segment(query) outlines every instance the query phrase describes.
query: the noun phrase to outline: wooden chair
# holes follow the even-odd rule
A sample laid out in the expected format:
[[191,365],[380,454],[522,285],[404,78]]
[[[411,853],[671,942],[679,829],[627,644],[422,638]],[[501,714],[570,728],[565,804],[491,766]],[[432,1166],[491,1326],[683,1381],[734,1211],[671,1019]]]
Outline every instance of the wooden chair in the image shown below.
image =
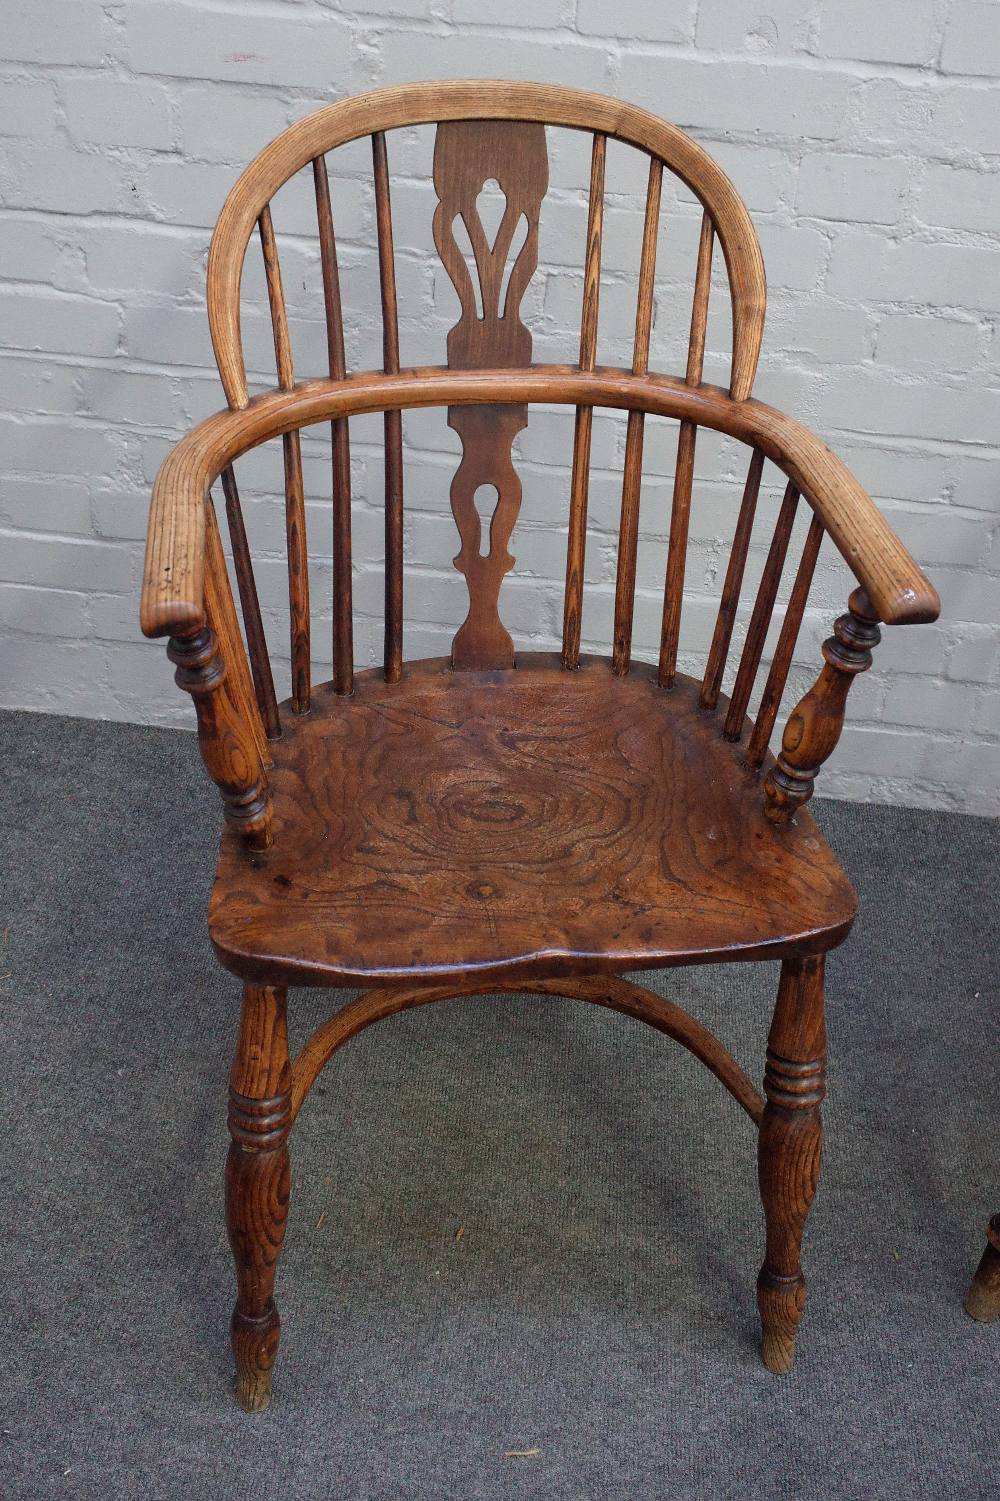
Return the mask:
[[[164,461],[153,490],[141,616],[147,636],[167,636],[178,684],[194,697],[202,757],[222,796],[225,825],[208,924],[220,962],[243,980],[242,1018],[230,1083],[226,1212],[239,1289],[232,1325],[239,1402],[250,1411],[267,1406],[280,1329],[272,1291],[289,1206],[289,1132],[317,1075],[335,1051],[372,1021],[442,998],[511,990],[578,998],[643,1019],[704,1061],[757,1127],[767,1247],[757,1289],[766,1366],[788,1372],[805,1295],[799,1247],[819,1170],[824,1069],[824,957],[851,929],[856,896],[804,805],[840,734],[850,683],[870,665],[880,625],[933,621],[939,598],[847,468],[798,422],[751,398],[766,305],[762,253],[743,202],[715,162],[681,131],[628,104],[550,85],[479,81],[408,85],[333,104],[293,125],[259,155],[230,192],[213,236],[208,266],[208,315],[228,410],[203,421]],[[470,606],[447,658],[403,664],[403,409],[442,406],[464,449],[450,492]],[[522,492],[511,448],[535,402],[576,408],[568,507],[553,497],[552,522],[569,524],[561,654],[517,654],[497,608]],[[435,245],[462,304],[443,367],[401,367],[386,132],[434,123]],[[593,142],[578,363],[537,365],[519,308],[537,263],[539,218],[548,180],[546,125],[588,132]],[[700,427],[746,444],[749,462],[707,663],[699,681],[677,670],[695,447]],[[622,975],[656,967],[771,958],[781,963],[761,1094],[726,1049],[696,1019]],[[327,151],[371,137],[381,286],[383,369],[347,373]],[[649,169],[631,369],[596,365],[606,150],[611,137],[646,155]],[[292,698],[277,704],[233,461],[278,436],[284,452]],[[385,663],[354,671],[350,417],[385,414]],[[313,176],[330,367],[328,378],[296,381],[270,200],[300,169]],[[580,655],[593,411],[627,409],[611,658]],[[648,369],[663,169],[680,177],[703,205],[686,368],[681,378]],[[631,658],[644,423],[649,414],[679,423],[658,665]],[[313,686],[301,429],[332,423],[333,682]],[[858,583],[824,648],[820,676],[789,717],[777,760],[768,751],[823,535],[829,534]],[[255,227],[262,245],[279,387],[250,399],[239,324],[242,266]],[[766,460],[787,482],[729,697],[721,692]],[[711,268],[719,243],[733,307],[730,389],[702,383]],[[360,987],[290,1062],[286,1029],[287,987]],[[800,502],[811,516],[755,720],[747,714]],[[210,490],[221,477],[246,642],[245,650]],[[504,216],[491,246],[475,204],[490,178],[507,195]],[[499,495],[486,533],[474,500],[484,484]],[[471,244],[479,291],[455,235]],[[524,243],[507,265],[519,220]]]

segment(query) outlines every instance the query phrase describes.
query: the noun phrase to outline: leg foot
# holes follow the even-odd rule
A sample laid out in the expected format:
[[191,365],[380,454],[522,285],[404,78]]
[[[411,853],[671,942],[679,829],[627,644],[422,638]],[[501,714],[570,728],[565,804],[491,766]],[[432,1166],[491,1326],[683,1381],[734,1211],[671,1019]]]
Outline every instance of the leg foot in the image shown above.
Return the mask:
[[764,1085],[767,1102],[761,1123],[758,1152],[759,1181],[766,1222],[766,1252],[756,1291],[762,1327],[762,1358],[768,1369],[780,1375],[791,1371],[794,1363],[796,1334],[805,1299],[805,1282],[800,1265],[800,1248],[806,1220],[818,1183],[822,1135],[820,1107],[825,1091],[825,1043],[823,958],[784,962],[769,1040]]
[[762,1327],[761,1352],[763,1363],[774,1374],[788,1374],[794,1367],[796,1332],[805,1302],[805,1280],[801,1273],[790,1277],[779,1277],[762,1268],[757,1281],[757,1301]]
[[987,1229],[988,1240],[968,1294],[965,1305],[967,1313],[975,1320],[985,1323],[994,1322],[1000,1315],[1000,1214],[993,1216]]
[[280,1323],[272,1292],[284,1236],[290,1195],[290,1169],[287,1142],[291,1124],[291,1073],[288,1055],[284,989],[247,984],[245,988],[239,1042],[230,1078],[229,1127],[232,1140],[226,1166],[226,1220],[237,1276],[237,1300],[232,1319],[231,1337],[236,1366],[236,1396],[246,1412],[263,1411],[270,1403],[271,1375],[279,1344]]
[[231,1339],[236,1365],[236,1395],[240,1406],[247,1412],[262,1412],[270,1405],[272,1368],[277,1354],[280,1335],[280,1321],[273,1300],[270,1309],[258,1320],[241,1314],[238,1308],[234,1309],[231,1325]]

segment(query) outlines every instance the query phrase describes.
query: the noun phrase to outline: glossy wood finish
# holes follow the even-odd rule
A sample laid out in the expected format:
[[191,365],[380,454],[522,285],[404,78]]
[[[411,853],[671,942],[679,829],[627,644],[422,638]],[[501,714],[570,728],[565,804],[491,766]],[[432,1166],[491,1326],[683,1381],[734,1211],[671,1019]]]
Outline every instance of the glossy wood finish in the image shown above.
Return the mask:
[[818,1182],[822,1139],[820,1107],[825,1095],[826,1037],[824,1003],[824,956],[783,962],[776,1006],[768,1040],[764,1084],[766,1100],[758,1141],[759,1185],[766,1218],[766,1252],[756,1288],[762,1327],[762,1353],[765,1365],[776,1374],[790,1371],[794,1362],[795,1338],[806,1295],[800,1259],[802,1235]]
[[659,159],[691,188],[711,215],[725,257],[733,306],[733,346],[731,396],[740,401],[750,394],[759,354],[766,302],[763,262],[753,223],[731,182],[710,156],[687,135],[651,113],[625,102],[555,85],[489,80],[412,83],[341,101],[317,111],[292,126],[260,153],[231,190],[219,218],[210,248],[208,272],[208,313],[217,362],[229,405],[236,410],[247,405],[248,395],[239,321],[239,287],[246,247],[259,215],[285,181],[319,155],[357,138],[410,125],[466,120],[530,121],[600,133],[631,145]]
[[[387,681],[396,682],[401,676],[403,653],[403,542],[404,538],[402,421],[401,412],[389,410],[384,416],[385,560],[385,599],[384,670]],[[383,337],[383,369],[395,375],[400,370],[397,296],[387,149],[384,133],[375,132],[372,141]]]
[[747,708],[760,663],[771,619],[794,523],[799,497],[798,489],[791,481],[785,490],[751,616],[729,707],[724,722],[724,733],[729,740],[738,740],[742,734]]
[[[576,412],[571,476],[563,634],[563,663],[569,669],[575,668],[579,661],[593,418],[593,407],[578,406]],[[582,305],[579,362],[581,370],[595,369],[599,307],[606,159],[606,137],[598,132],[593,139],[588,214],[587,242],[584,264],[584,288]]]
[[[516,989],[586,1001],[637,1018],[680,1043],[712,1071],[759,1130],[759,1178],[768,1236],[758,1288],[765,1364],[788,1371],[804,1294],[799,1248],[819,1169],[824,1061],[823,964],[854,920],[855,894],[803,805],[840,732],[849,682],[868,665],[879,619],[900,624],[935,618],[938,596],[848,471],[801,425],[750,397],[766,300],[759,248],[745,209],[721,170],[683,133],[630,106],[552,86],[478,82],[405,86],[332,105],[287,130],[240,177],[222,212],[209,255],[209,318],[230,411],[203,422],[164,462],[154,488],[141,612],[147,635],[168,635],[178,681],[195,698],[202,756],[223,797],[226,824],[210,911],[210,933],[220,960],[244,980],[244,1007],[230,1090],[227,1219],[239,1282],[233,1334],[239,1400],[251,1411],[266,1406],[280,1329],[272,1289],[288,1211],[288,1133],[315,1078],[341,1045],[373,1022],[434,1000]],[[403,665],[403,410],[444,405],[464,450],[451,492],[470,609],[448,660]],[[561,655],[515,654],[498,606],[521,496],[511,448],[535,401],[575,407]],[[387,131],[436,121],[434,239],[462,312],[447,341],[448,367],[401,369]],[[536,367],[521,304],[537,263],[539,219],[549,180],[545,123],[590,131],[593,141],[578,364]],[[725,433],[753,450],[702,682],[676,672],[698,426]],[[762,1095],[721,1042],[679,1006],[623,977],[622,970],[765,958],[782,961]],[[383,338],[383,371],[348,373],[327,150],[370,135]],[[275,698],[233,460],[277,437],[284,448],[293,695],[283,716]],[[649,159],[631,370],[596,365],[608,138],[645,150]],[[354,674],[349,417],[373,411],[385,416],[385,647],[383,668]],[[293,172],[312,167],[330,378],[296,383],[270,200]],[[593,409],[627,410],[611,659],[580,658]],[[645,418],[651,414],[680,422],[658,667],[631,661]],[[664,169],[682,177],[703,204],[685,378],[648,370]],[[300,429],[327,420],[333,425],[333,679],[313,692]],[[828,532],[860,584],[824,649],[824,672],[789,720],[778,762],[767,754],[824,532]],[[259,228],[273,326],[278,390],[249,400],[239,330],[239,277],[255,223]],[[766,459],[788,480],[729,703],[721,694]],[[720,244],[734,304],[730,391],[702,382],[713,250]],[[369,986],[322,1024],[290,1063],[285,1016],[286,985]],[[755,725],[747,719],[800,496],[813,512]],[[222,473],[249,665],[209,493]],[[507,202],[492,240],[479,215],[480,194],[495,178]],[[476,494],[487,485],[498,494],[491,521],[481,524]],[[991,1245],[976,1287],[992,1286]]]
[[989,1323],[1000,1317],[1000,1214],[993,1216],[987,1227],[987,1242],[966,1299],[965,1307],[970,1316],[980,1322]]
[[[434,218],[434,241],[461,302],[461,317],[447,337],[449,366],[459,369],[530,364],[532,336],[520,317],[521,302],[537,263],[539,213],[548,182],[548,158],[543,126],[499,121],[442,123],[436,134],[434,180],[439,202]],[[463,454],[451,488],[451,504],[462,545],[453,565],[465,576],[469,593],[469,611],[452,644],[452,666],[473,669],[512,667],[514,658],[513,641],[500,620],[498,605],[501,583],[515,561],[507,549],[521,503],[521,483],[512,461],[512,442],[529,421],[526,405],[451,406],[447,422],[461,437]],[[489,240],[478,209],[479,194],[490,179],[497,182],[507,201],[493,244]],[[484,487],[497,495],[487,536],[476,505],[476,494]],[[460,219],[473,250],[478,289],[456,239],[454,226]],[[515,233],[523,216],[528,231],[508,270]]]
[[348,414],[444,405],[549,402],[610,407],[687,420],[727,434],[761,451],[780,466],[804,495],[868,595],[883,622],[893,625],[936,620],[941,605],[936,591],[859,484],[825,444],[794,419],[752,398],[736,403],[721,389],[705,384],[693,388],[674,377],[606,368],[584,373],[575,367],[535,365],[531,368],[463,371],[430,366],[400,372],[397,376],[371,371],[349,376],[342,383],[323,380],[300,382],[292,392],[273,392],[254,399],[244,410],[218,413],[197,426],[165,459],[154,485],[144,573],[141,618],[144,633],[153,636],[196,630],[203,624],[204,496],[223,468],[240,455],[285,432]]
[[237,1371],[236,1392],[241,1406],[250,1413],[264,1410],[270,1403],[271,1377],[280,1337],[280,1321],[272,1292],[287,1221],[290,1193],[288,1138],[292,1120],[291,1099],[292,1076],[288,1050],[285,989],[248,985],[244,989],[238,1045],[230,1075],[228,1121],[231,1142],[226,1167],[226,1223],[237,1272],[237,1301],[232,1315],[231,1336]]
[[[605,976],[519,981],[515,992],[586,1001],[636,1018],[680,1043],[714,1074],[755,1124],[760,1124],[765,1100],[727,1050],[700,1022],[674,1003],[629,980],[616,976]],[[395,987],[365,991],[343,1006],[308,1039],[292,1064],[292,1119],[296,1117],[317,1077],[339,1047],[375,1022],[417,1006],[463,996],[471,997],[496,993],[496,987],[467,984],[458,989],[450,985],[423,985],[405,988]]]
[[358,673],[351,701],[318,694],[309,720],[290,724],[273,751],[274,846],[248,862],[234,838],[225,837],[210,912],[210,933],[220,961],[246,978],[329,985],[546,977],[824,950],[844,937],[854,916],[855,895],[811,819],[801,818],[777,839],[765,819],[759,782],[699,708],[697,686],[679,677],[673,694],[659,691],[653,668],[635,663],[628,678],[615,678],[604,661],[584,659],[578,672],[566,673],[557,657],[529,653],[514,673],[454,673],[441,660],[409,665],[400,685],[386,685],[378,672]]
[[761,766],[768,746],[780,705],[799,632],[823,537],[822,524],[814,514],[811,520],[777,644],[758,710],[747,753],[747,764],[755,768]]
[[[612,656],[613,671],[619,676],[627,672],[630,662],[634,607],[636,566],[645,422],[645,412],[631,409],[628,416],[623,472],[622,497],[618,544]],[[632,369],[633,374],[644,375],[648,370],[662,187],[662,164],[654,158],[650,163],[637,294],[637,304]]]
[[221,476],[234,563],[256,700],[267,738],[274,739],[280,735],[280,722],[270,660],[266,643],[252,561],[238,490],[232,467],[227,465]]
[[[669,688],[674,685],[684,583],[697,428],[692,422],[684,421],[680,426],[672,503],[658,674],[660,686]],[[707,212],[702,221],[693,302],[686,376],[688,386],[698,386],[702,378],[714,237],[714,227]]]
[[206,769],[220,791],[226,823],[236,831],[238,840],[252,850],[265,850],[271,841],[271,813],[265,769],[252,730],[237,709],[226,685],[227,668],[220,652],[216,631],[207,626],[189,636],[170,637],[167,654],[176,667],[175,682],[192,696],[197,714],[199,746]]
[[221,659],[226,668],[223,690],[228,697],[235,717],[250,732],[263,767],[269,766],[271,759],[266,734],[253,691],[247,658],[237,619],[213,503],[209,499],[206,503],[206,606],[211,626],[217,637]]
[[718,701],[740,598],[747,556],[759,492],[765,456],[761,449],[755,447],[751,458],[723,586],[715,629],[703,680],[701,700],[704,707],[714,709]]
[[[331,423],[333,523],[333,563],[332,642],[333,680],[337,692],[351,692],[353,673],[353,622],[351,508],[352,504],[349,423],[347,417],[339,417]],[[313,169],[326,321],[329,371],[331,379],[342,380],[347,372],[339,272],[326,157],[320,156],[313,161]]]
[[[311,688],[311,657],[310,612],[304,490],[299,432],[294,429],[282,434],[286,508],[286,534],[290,616],[290,647],[293,686],[292,707],[295,713],[305,712],[309,707]],[[273,330],[278,385],[281,390],[290,391],[294,384],[294,371],[277,247],[269,206],[264,204],[258,223]]]
[[847,696],[855,677],[872,665],[872,648],[881,640],[876,617],[863,590],[852,592],[847,613],[836,620],[833,636],[823,644],[824,666],[818,679],[790,716],[783,735],[781,752],[765,781],[766,815],[774,823],[787,823],[812,794],[818,770],[835,748],[844,723]]

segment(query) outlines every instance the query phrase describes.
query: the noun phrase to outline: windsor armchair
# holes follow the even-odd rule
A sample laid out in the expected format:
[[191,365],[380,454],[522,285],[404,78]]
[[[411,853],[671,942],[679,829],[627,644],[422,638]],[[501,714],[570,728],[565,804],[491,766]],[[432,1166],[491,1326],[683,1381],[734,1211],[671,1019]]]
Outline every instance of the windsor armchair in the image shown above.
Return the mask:
[[[704,1061],[757,1127],[767,1249],[757,1285],[765,1365],[790,1370],[804,1295],[799,1246],[818,1177],[824,1085],[824,955],[847,936],[856,909],[853,890],[804,806],[840,734],[850,682],[870,665],[880,625],[932,621],[939,610],[936,593],[846,468],[797,422],[751,397],[766,304],[762,255],[745,207],[721,169],[685,134],[636,107],[567,89],[533,84],[452,82],[400,87],[331,105],[292,126],[258,156],[229,194],[213,236],[208,267],[208,316],[228,410],[204,421],[167,456],[154,485],[142,601],[142,630],[167,637],[178,684],[194,697],[202,757],[221,794],[225,821],[208,924],[218,959],[243,981],[242,1017],[230,1084],[226,1205],[239,1290],[232,1325],[239,1402],[250,1411],[267,1405],[280,1330],[272,1289],[289,1206],[288,1135],[314,1080],[336,1050],[373,1021],[440,998],[516,990],[581,999],[645,1020]],[[447,658],[403,664],[403,410],[443,406],[464,450],[450,487],[469,610]],[[567,504],[568,535],[561,653],[516,653],[498,608],[522,492],[512,445],[539,401],[576,409]],[[433,239],[462,305],[441,367],[401,366],[386,132],[435,124]],[[519,311],[537,262],[539,221],[548,182],[547,127],[589,132],[592,149],[579,356],[575,365],[531,364],[532,336]],[[679,642],[698,429],[725,433],[748,449],[748,467],[705,670],[699,681],[678,670]],[[761,1093],[718,1039],[679,1007],[624,977],[627,970],[765,958],[781,962]],[[364,136],[371,138],[381,296],[383,369],[347,372],[327,152]],[[649,159],[631,368],[596,363],[608,138]],[[278,703],[233,462],[277,437],[283,448],[290,631],[290,700]],[[385,465],[384,663],[354,671],[350,417],[383,413]],[[580,653],[593,413],[599,407],[627,410],[611,657]],[[299,171],[313,175],[329,366],[325,378],[296,380],[270,200]],[[664,170],[685,182],[703,206],[685,372],[680,378],[648,369]],[[679,423],[658,663],[632,659],[644,425],[650,415]],[[314,687],[301,429],[331,423],[333,550],[333,681]],[[828,533],[857,582],[826,646],[818,679],[789,717],[777,759],[769,750],[822,539]],[[250,398],[239,318],[244,259],[255,228],[262,242],[278,387]],[[787,481],[729,695],[722,692],[766,462]],[[712,262],[720,246],[733,308],[730,389],[702,382]],[[360,988],[290,1060],[285,1024],[288,986]],[[755,718],[747,716],[800,502],[811,517]],[[242,621],[240,627],[210,489],[221,477]],[[475,204],[491,178],[507,198],[492,246]],[[488,529],[474,504],[484,484],[498,493]],[[458,247],[463,224],[473,256]]]

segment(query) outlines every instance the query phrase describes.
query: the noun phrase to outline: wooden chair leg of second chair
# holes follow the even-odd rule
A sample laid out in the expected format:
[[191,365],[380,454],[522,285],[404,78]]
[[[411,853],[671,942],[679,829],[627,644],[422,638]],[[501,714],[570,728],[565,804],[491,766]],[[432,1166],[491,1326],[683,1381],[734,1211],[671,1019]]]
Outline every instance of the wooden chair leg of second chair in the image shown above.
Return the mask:
[[241,1407],[250,1412],[263,1411],[270,1403],[272,1369],[279,1345],[280,1323],[273,1296],[276,1267],[281,1252],[289,1206],[290,1169],[287,1143],[292,1121],[291,1079],[286,1020],[286,991],[282,988],[245,984],[239,1038],[230,1078],[228,1123],[232,1140],[226,1165],[226,1215],[229,1238],[236,1265],[238,1295],[230,1329],[236,1365],[236,1394]]
[[981,1323],[994,1322],[1000,1315],[1000,1213],[993,1216],[987,1228],[987,1243],[968,1293],[965,1306],[969,1315]]
[[815,1194],[819,1174],[822,1134],[820,1108],[825,1092],[824,959],[820,957],[784,962],[768,1044],[764,1084],[766,1103],[760,1127],[758,1156],[760,1190],[766,1218],[766,1253],[756,1289],[762,1327],[762,1357],[768,1369],[779,1374],[791,1371],[794,1360],[796,1332],[804,1305],[805,1285],[800,1262],[800,1249],[806,1219]]

